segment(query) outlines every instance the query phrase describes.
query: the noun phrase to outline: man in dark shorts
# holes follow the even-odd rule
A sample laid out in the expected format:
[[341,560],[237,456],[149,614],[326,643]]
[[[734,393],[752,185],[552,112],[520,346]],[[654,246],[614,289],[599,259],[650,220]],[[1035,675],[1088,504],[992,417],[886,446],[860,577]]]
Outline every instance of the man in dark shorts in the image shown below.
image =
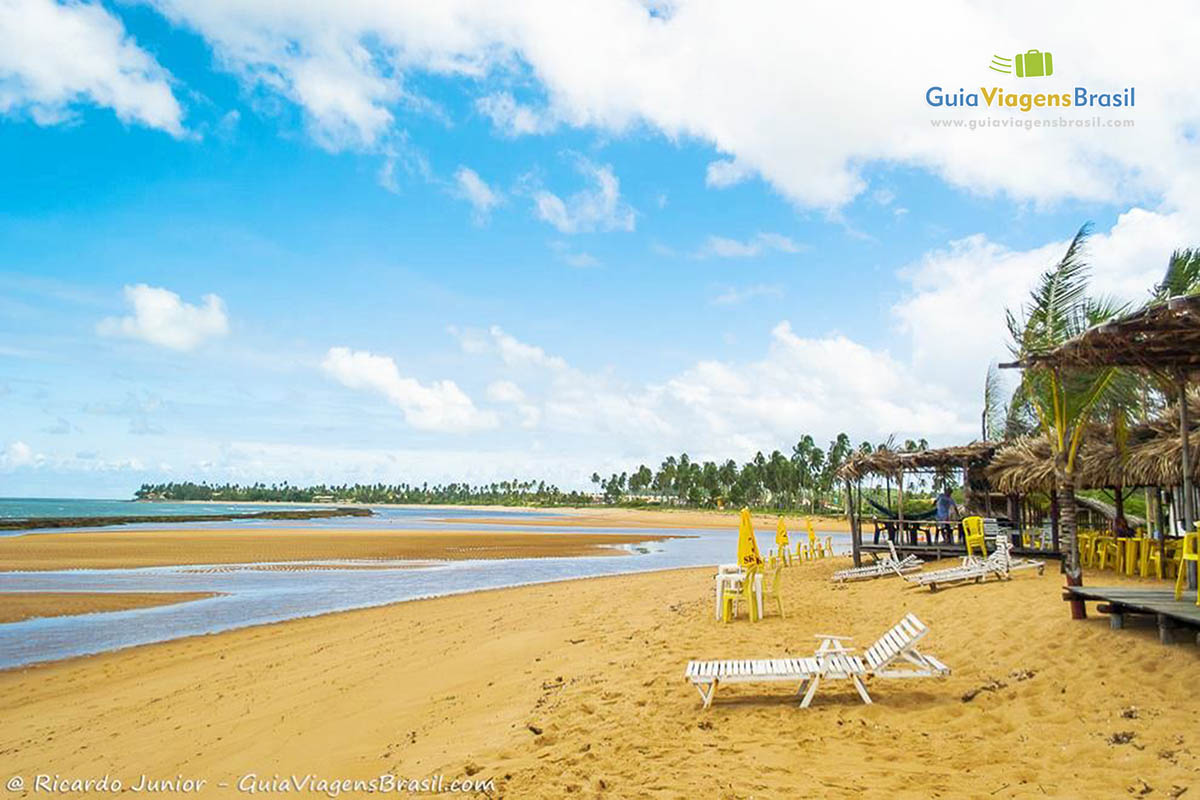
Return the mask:
[[[952,496],[950,487],[948,483],[936,500],[936,522],[941,523],[948,523],[959,515],[959,510]],[[946,543],[953,543],[953,528],[947,524],[939,524],[939,528]]]

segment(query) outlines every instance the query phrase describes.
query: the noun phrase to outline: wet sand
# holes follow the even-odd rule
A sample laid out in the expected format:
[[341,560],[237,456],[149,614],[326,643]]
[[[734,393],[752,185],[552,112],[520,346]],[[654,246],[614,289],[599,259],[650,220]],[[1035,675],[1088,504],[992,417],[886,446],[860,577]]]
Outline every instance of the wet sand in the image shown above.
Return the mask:
[[186,602],[213,596],[211,593],[194,592],[162,593],[151,592],[125,593],[55,592],[2,592],[0,596],[0,623],[18,622],[26,619],[116,611]]
[[[1017,573],[1013,580],[928,592],[890,579],[835,588],[826,578],[846,558],[791,567],[782,586],[787,617],[725,625],[712,620],[711,569],[694,569],[590,579],[432,599],[263,626],[0,673],[0,748],[8,774],[56,773],[66,776],[188,776],[211,781],[206,796],[229,796],[241,776],[300,773],[343,778],[379,775],[495,778],[498,796],[516,798],[747,797],[910,798],[1171,797],[1200,786],[1200,700],[1189,685],[1200,663],[1200,650],[1190,644],[1163,648],[1149,621],[1113,632],[1102,614],[1081,622],[1069,620],[1058,574]],[[947,680],[870,680],[875,705],[864,706],[846,682],[825,684],[808,710],[799,710],[789,685],[726,686],[708,712],[681,674],[688,659],[809,655],[818,633],[846,634],[864,648],[909,610],[932,628],[922,647],[954,668]],[[1118,577],[1088,575],[1089,584],[1128,582]]]
[[613,546],[660,540],[671,537],[652,533],[609,534],[581,533],[378,530],[284,529],[273,528],[233,529],[179,529],[33,534],[0,538],[0,571],[87,568],[125,568],[155,566],[338,560],[444,560],[619,555],[625,552]]

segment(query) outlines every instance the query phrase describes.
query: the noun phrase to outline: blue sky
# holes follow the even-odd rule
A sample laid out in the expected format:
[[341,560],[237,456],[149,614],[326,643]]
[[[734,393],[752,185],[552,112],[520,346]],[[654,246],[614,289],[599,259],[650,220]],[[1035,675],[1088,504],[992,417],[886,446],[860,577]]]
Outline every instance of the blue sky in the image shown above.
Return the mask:
[[[410,481],[544,476],[566,487],[584,486],[588,474],[656,462],[669,452],[742,459],[791,444],[803,433],[880,441],[892,433],[950,443],[974,437],[987,362],[1004,355],[1003,316],[1084,220],[1097,224],[1092,256],[1099,289],[1134,300],[1151,285],[1174,247],[1197,243],[1196,92],[1183,51],[1166,59],[1179,24],[1135,29],[1122,47],[1146,54],[1133,75],[1099,59],[1107,34],[1044,21],[1065,86],[1138,87],[1140,108],[1103,114],[1137,121],[1133,131],[932,131],[923,92],[933,82],[985,83],[977,52],[1021,44],[1021,16],[946,4],[978,19],[954,43],[905,19],[905,45],[855,27],[852,9],[820,26],[787,23],[795,8],[767,5],[731,19],[703,4],[582,3],[575,9],[457,5],[443,16],[417,4],[355,4],[330,21],[317,4],[299,3],[288,16],[264,2],[59,5],[51,0],[15,0],[0,12],[0,444],[0,495],[126,496],[144,480]],[[877,35],[881,64],[942,41],[942,56],[832,83],[795,67]],[[1184,5],[1157,9],[1158,22],[1196,21],[1196,11]],[[1016,111],[972,115],[1022,119]]]

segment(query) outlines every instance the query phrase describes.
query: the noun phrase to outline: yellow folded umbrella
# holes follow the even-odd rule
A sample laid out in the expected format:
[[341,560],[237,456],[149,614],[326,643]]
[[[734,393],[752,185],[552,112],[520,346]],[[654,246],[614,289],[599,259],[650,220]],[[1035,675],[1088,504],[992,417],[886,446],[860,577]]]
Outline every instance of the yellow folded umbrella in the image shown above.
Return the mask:
[[817,537],[811,519],[806,519],[807,530],[810,547],[811,548],[815,547],[817,541]]
[[743,508],[740,517],[738,547],[738,563],[740,567],[745,568],[762,564],[763,560],[758,549],[751,521],[750,513],[748,508]]
[[789,547],[789,539],[787,530],[784,519],[781,515],[777,523],[777,528],[775,541],[777,546],[781,552]]

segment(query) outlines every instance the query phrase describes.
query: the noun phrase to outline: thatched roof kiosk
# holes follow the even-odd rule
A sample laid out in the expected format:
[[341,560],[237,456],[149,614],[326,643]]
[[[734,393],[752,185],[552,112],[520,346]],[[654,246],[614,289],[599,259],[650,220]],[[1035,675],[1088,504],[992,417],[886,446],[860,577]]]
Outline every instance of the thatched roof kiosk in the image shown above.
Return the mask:
[[[845,482],[848,496],[853,498],[852,483],[870,475],[880,475],[896,479],[898,488],[898,506],[899,522],[903,525],[904,479],[906,473],[963,470],[965,492],[970,492],[970,480],[972,475],[984,476],[984,471],[999,445],[992,442],[973,442],[965,445],[915,451],[882,450],[852,457],[839,469],[837,475]],[[861,564],[862,532],[856,502],[851,502],[847,504],[852,536],[852,552],[856,566]]]

